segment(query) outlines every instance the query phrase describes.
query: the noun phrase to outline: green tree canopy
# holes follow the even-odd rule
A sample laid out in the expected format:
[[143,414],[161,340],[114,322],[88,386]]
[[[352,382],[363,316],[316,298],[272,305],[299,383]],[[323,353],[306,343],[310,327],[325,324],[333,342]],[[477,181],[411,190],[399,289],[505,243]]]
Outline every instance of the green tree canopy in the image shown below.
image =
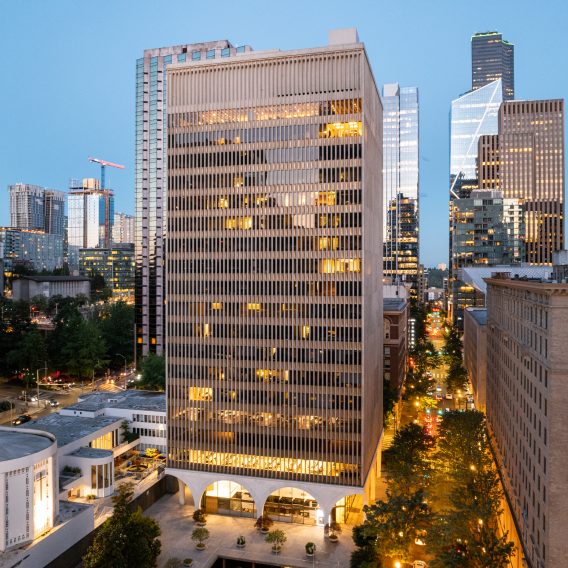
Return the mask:
[[121,369],[124,365],[124,360],[120,355],[126,357],[127,362],[133,361],[134,337],[134,308],[122,301],[106,305],[101,312],[98,322],[102,337],[105,343],[107,350],[107,354],[106,358],[110,361],[110,366],[115,369]]
[[153,519],[144,516],[139,508],[133,512],[129,504],[133,496],[132,484],[121,484],[118,489],[118,494],[113,498],[114,506],[113,515],[103,523],[102,527],[98,530],[93,543],[83,558],[83,568],[154,568],[157,564],[157,559],[161,550],[161,543],[159,539],[161,532],[159,525]]
[[165,390],[165,376],[166,372],[165,365],[165,358],[151,353],[143,360],[140,366],[142,373],[141,386],[153,390]]

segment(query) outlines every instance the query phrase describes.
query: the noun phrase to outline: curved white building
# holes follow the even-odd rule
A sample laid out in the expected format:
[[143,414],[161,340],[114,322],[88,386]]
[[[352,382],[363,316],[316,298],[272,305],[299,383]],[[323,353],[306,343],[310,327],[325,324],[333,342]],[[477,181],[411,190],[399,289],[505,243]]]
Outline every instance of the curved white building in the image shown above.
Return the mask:
[[48,433],[34,430],[0,427],[0,487],[4,488],[0,495],[0,552],[27,544],[51,529],[57,514],[57,489],[56,461],[57,445],[55,437]]

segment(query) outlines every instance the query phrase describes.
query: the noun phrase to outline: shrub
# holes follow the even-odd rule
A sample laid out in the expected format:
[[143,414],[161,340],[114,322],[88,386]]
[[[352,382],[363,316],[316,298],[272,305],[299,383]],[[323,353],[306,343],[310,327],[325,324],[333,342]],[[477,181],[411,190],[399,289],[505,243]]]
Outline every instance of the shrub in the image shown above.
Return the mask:
[[311,542],[308,542],[305,546],[306,554],[311,555],[312,555],[315,553],[316,547],[315,543]]
[[274,523],[272,519],[267,515],[262,514],[264,515],[259,516],[255,523],[255,527],[258,529],[265,530],[265,531],[269,529]]
[[194,512],[192,517],[195,522],[200,523],[206,523],[206,515],[205,510],[201,509],[196,509]]
[[288,540],[283,530],[277,529],[274,530],[269,532],[265,539],[267,543],[273,544],[273,549],[278,550],[282,547],[283,544]]
[[246,541],[245,537],[241,535],[237,539],[237,545],[240,546],[245,546],[246,542]]

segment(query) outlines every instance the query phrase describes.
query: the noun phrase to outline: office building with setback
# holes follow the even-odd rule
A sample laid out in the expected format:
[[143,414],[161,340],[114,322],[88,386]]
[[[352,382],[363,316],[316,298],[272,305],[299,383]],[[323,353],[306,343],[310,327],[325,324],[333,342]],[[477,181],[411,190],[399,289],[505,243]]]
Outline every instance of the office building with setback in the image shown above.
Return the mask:
[[275,519],[316,524],[359,520],[363,500],[374,498],[382,420],[382,261],[380,250],[382,219],[382,105],[367,57],[354,29],[330,33],[330,45],[321,48],[246,53],[237,58],[168,67],[168,179],[167,328],[168,471],[180,480],[182,503],[188,485],[195,503],[213,512],[229,512],[252,516],[265,512]]

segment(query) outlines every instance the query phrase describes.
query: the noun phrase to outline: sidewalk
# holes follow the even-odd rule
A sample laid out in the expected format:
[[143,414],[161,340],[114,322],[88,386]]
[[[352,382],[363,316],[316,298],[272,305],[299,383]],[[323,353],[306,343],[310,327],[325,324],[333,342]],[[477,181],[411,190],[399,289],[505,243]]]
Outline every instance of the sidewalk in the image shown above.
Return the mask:
[[[189,557],[194,560],[193,568],[210,568],[219,556],[239,560],[254,561],[284,565],[290,568],[301,568],[316,566],[330,568],[345,568],[349,566],[351,553],[355,548],[351,536],[351,530],[345,527],[337,544],[330,543],[323,535],[323,528],[287,523],[275,523],[273,527],[284,531],[288,539],[284,546],[281,554],[276,555],[271,552],[271,545],[264,541],[264,536],[254,528],[255,519],[217,515],[208,515],[206,528],[211,532],[205,551],[197,551],[191,537],[191,533],[196,526],[192,519],[194,507],[189,505],[180,505],[177,494],[165,496],[145,511],[145,515],[152,517],[161,525],[162,552],[158,560],[158,567],[163,568],[169,558],[176,557],[182,560]],[[306,542],[313,542],[317,545],[315,558],[308,558],[305,554],[305,546]],[[239,550],[236,546],[236,538],[241,535],[246,539],[246,548]]]

